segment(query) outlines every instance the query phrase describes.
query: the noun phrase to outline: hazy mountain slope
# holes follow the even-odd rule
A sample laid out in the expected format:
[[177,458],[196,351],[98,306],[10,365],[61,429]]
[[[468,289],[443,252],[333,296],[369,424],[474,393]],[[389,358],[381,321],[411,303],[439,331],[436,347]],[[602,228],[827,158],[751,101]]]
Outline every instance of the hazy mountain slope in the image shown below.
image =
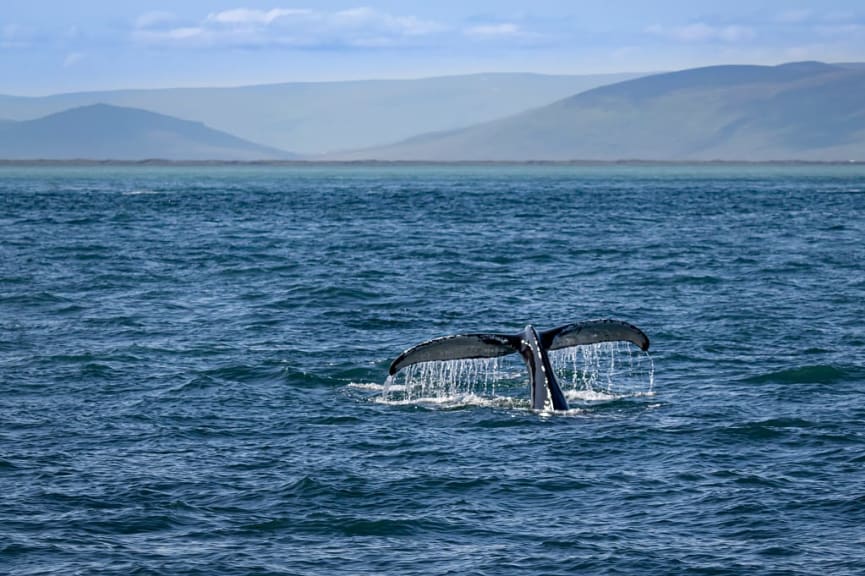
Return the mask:
[[147,110],[199,122],[252,141],[286,150],[311,154],[387,144],[428,131],[453,129],[507,116],[546,104],[588,89],[630,78],[637,75],[552,76],[529,74],[479,74],[412,80],[381,80],[315,83],[295,83],[229,88],[204,88],[118,91],[64,94],[38,98],[0,96],[0,117],[19,120],[32,119],[74,107],[101,102]]
[[214,130],[201,124],[136,109],[98,104],[71,109],[34,120],[0,124],[0,159],[100,159],[123,160],[161,159],[176,160],[248,160],[286,158],[288,153],[257,145],[226,133]]
[[371,158],[385,160],[608,160],[634,159],[657,160],[832,160],[865,159],[865,70],[817,63],[798,63],[773,67],[755,66],[718,66],[645,77],[591,90],[546,106],[502,120],[450,132],[424,135],[387,147],[356,152],[342,157],[349,159]]

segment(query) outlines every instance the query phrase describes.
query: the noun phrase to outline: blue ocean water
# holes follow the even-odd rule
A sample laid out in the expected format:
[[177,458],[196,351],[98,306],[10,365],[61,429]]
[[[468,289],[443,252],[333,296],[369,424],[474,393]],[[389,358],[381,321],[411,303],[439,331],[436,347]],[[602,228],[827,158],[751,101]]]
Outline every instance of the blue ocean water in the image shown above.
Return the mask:
[[[612,166],[2,167],[0,180],[0,572],[12,574],[462,574],[863,574],[865,568],[865,166]],[[618,358],[641,366],[636,373],[609,376],[605,395],[571,394],[573,411],[558,414],[530,411],[525,373],[509,371],[495,393],[487,387],[412,400],[384,386],[390,360],[417,341],[458,332],[518,332],[529,322],[542,330],[581,319],[615,317],[639,325],[652,339],[650,354],[593,346],[597,370]],[[620,392],[618,378],[635,377],[645,389]]]

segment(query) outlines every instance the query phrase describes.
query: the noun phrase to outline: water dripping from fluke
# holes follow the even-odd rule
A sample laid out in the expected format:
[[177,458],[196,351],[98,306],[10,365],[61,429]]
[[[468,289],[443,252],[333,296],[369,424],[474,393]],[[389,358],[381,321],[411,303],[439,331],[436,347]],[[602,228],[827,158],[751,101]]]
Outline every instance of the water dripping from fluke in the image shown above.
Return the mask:
[[600,401],[654,395],[654,366],[650,353],[637,350],[621,342],[606,342],[587,346],[567,348],[551,352],[550,356],[553,368],[559,377],[559,384],[569,399],[589,401]]
[[[411,365],[387,377],[373,401],[394,406],[416,405],[436,409],[448,409],[477,406],[504,408],[530,409],[529,388],[524,366],[518,357],[503,357],[429,361]],[[549,356],[553,370],[568,401],[573,404],[571,412],[583,412],[581,405],[654,395],[654,366],[650,355],[622,342],[605,342],[552,351]],[[553,410],[548,401],[544,412]]]

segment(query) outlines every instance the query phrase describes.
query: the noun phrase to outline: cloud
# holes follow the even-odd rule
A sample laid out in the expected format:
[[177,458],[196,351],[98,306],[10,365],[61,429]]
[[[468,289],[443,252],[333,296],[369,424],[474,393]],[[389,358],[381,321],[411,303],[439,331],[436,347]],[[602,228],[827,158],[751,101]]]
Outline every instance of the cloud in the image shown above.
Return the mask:
[[270,24],[280,18],[294,16],[308,16],[313,14],[312,10],[296,9],[272,9],[267,11],[242,8],[237,8],[209,14],[205,21],[226,24]]
[[63,63],[63,67],[68,68],[73,66],[85,58],[85,54],[81,52],[69,52],[65,57]]
[[524,34],[518,25],[511,23],[499,23],[495,24],[480,25],[467,28],[463,30],[463,34],[469,37],[482,39],[495,38],[503,38],[519,36]]
[[155,28],[172,24],[178,21],[178,19],[176,15],[170,12],[162,11],[153,11],[139,15],[135,22],[135,28],[140,29]]
[[165,37],[175,40],[181,41],[185,40],[203,38],[206,32],[200,27],[179,27],[177,28],[172,28],[164,32]]
[[718,26],[712,26],[702,22],[676,27],[665,27],[658,25],[651,26],[646,29],[646,33],[684,43],[705,43],[721,41],[727,43],[735,43],[747,41],[753,39],[756,35],[755,31],[750,27],[734,25]]
[[134,38],[144,44],[209,47],[218,46],[255,48],[260,47],[324,48],[402,46],[445,30],[444,26],[436,22],[409,16],[396,15],[370,8],[363,7],[331,12],[307,9],[274,8],[267,10],[237,8],[210,13],[199,21],[180,24],[175,21],[166,27],[167,20],[158,14],[142,15],[136,22]]

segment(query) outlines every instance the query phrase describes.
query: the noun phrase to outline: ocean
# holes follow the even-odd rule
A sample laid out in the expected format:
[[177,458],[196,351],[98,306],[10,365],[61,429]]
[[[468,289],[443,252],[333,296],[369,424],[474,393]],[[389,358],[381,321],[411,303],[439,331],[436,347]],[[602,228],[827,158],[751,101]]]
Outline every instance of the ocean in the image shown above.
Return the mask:
[[[7,574],[287,575],[860,574],[865,572],[865,171],[863,165],[595,165],[3,166],[0,175],[0,570]],[[527,373],[518,360],[442,363],[388,380],[389,363],[406,348],[430,338],[465,332],[518,333],[529,323],[541,330],[593,318],[615,318],[638,325],[652,340],[648,353],[627,344],[595,344],[560,353],[554,362],[572,408],[566,412],[530,410]]]

